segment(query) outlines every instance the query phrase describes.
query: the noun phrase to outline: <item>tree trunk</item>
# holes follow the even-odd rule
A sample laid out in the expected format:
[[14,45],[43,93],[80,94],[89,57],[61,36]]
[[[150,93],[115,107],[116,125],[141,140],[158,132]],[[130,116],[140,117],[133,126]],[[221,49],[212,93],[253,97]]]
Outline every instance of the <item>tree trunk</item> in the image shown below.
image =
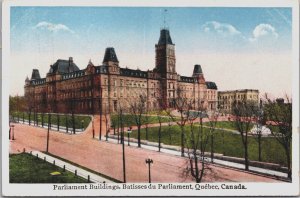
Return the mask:
[[44,127],[44,113],[42,113],[42,119],[41,117],[42,121],[42,127]]
[[211,161],[213,164],[214,158],[214,135],[212,132],[211,139]]
[[160,123],[158,135],[159,137],[158,148],[159,146],[159,153],[161,149],[161,123]]
[[[72,122],[73,130],[73,134],[75,134],[75,119],[73,111],[72,114]],[[100,120],[100,122],[101,122],[101,121]]]
[[288,179],[290,179],[291,181],[292,177],[292,174],[291,161],[290,151],[289,146],[285,148],[287,162],[288,174]]
[[141,139],[140,128],[141,126],[139,122],[138,127],[138,147],[141,147]]
[[258,139],[258,153],[259,151],[258,155],[259,154],[258,158],[260,158],[257,160],[262,161],[261,152],[261,136],[259,136]]
[[68,133],[68,116],[66,114],[65,121],[66,129],[66,133]]
[[146,140],[148,140],[148,123],[146,123],[146,129],[145,127],[146,133]]
[[245,157],[244,155],[245,159],[245,170],[249,170],[249,166],[248,153],[248,148],[247,137],[246,139],[246,143],[244,145],[244,153]]
[[181,128],[181,157],[184,157],[184,129],[182,125]]

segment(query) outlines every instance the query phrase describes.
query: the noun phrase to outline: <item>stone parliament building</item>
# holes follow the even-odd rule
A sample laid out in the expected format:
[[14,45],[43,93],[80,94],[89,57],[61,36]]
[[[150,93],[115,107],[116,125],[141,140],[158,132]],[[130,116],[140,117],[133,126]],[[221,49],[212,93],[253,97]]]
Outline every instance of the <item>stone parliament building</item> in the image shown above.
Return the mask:
[[45,78],[41,78],[38,70],[33,68],[31,78],[26,77],[24,89],[29,111],[48,112],[93,114],[100,111],[101,107],[103,112],[116,112],[119,106],[129,107],[130,103],[140,100],[140,96],[145,96],[147,111],[160,108],[174,108],[174,100],[178,97],[185,98],[194,101],[194,108],[197,109],[197,104],[201,104],[208,110],[216,110],[218,100],[216,83],[206,81],[200,65],[195,65],[192,75],[188,77],[179,75],[176,71],[176,66],[175,45],[172,41],[169,30],[164,28],[160,32],[159,40],[155,47],[155,68],[152,70],[144,71],[120,67],[114,48],[106,48],[102,64],[96,67],[90,60],[85,69],[80,70],[71,57],[67,60],[58,60],[51,66]]

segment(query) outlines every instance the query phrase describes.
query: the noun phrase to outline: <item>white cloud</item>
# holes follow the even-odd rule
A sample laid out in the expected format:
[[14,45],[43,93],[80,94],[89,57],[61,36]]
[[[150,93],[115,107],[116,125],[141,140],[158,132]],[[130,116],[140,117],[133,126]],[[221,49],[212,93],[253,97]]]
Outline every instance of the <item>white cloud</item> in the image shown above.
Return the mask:
[[261,38],[266,38],[266,37],[270,38],[274,38],[277,39],[278,37],[278,33],[277,33],[275,28],[269,24],[260,24],[256,26],[253,31],[253,37],[248,40],[253,41],[255,41]]
[[70,28],[65,25],[61,24],[54,24],[49,22],[43,21],[41,22],[40,22],[34,27],[37,28],[42,29],[46,29],[52,32],[65,31],[69,32],[73,34],[74,32],[74,31],[70,29]]
[[210,32],[219,34],[223,36],[232,35],[237,35],[242,33],[235,28],[235,27],[230,24],[217,22],[218,21],[208,21],[210,22],[206,22],[202,27],[203,31],[207,33],[209,33]]

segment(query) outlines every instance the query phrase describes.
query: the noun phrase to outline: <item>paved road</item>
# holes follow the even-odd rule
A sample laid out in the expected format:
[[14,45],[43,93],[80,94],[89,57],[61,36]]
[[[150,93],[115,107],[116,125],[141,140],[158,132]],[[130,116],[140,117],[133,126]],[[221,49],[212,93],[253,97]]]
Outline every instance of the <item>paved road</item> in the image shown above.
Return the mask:
[[[118,144],[97,140],[99,139],[92,139],[92,130],[91,123],[85,132],[77,135],[69,135],[51,130],[50,135],[49,152],[80,165],[117,179],[123,181],[122,156],[122,146]],[[127,182],[148,182],[148,168],[145,163],[145,158],[150,157],[154,160],[151,170],[152,182],[194,182],[193,178],[184,174],[188,163],[187,159],[176,156],[166,153],[160,153],[156,151],[126,146],[125,150],[126,162],[126,176]],[[24,147],[27,150],[33,150],[44,151],[46,147],[46,139],[47,129],[20,124],[16,124],[15,129],[15,140],[10,143],[10,152],[15,152],[22,151]],[[279,182],[272,178],[237,170],[232,168],[226,168],[214,165],[210,165],[210,169],[204,177],[203,182],[253,182],[257,181],[262,182]],[[95,132],[99,135],[99,117],[95,117]],[[105,125],[103,123],[103,132]]]

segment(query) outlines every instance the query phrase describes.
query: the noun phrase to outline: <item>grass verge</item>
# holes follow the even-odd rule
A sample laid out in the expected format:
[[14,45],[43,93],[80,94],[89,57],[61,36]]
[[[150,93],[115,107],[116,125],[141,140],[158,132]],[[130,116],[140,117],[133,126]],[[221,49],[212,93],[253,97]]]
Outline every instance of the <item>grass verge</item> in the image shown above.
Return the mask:
[[[223,154],[227,156],[237,157],[244,158],[244,149],[241,138],[240,134],[235,134],[222,130],[216,129],[214,133],[214,152]],[[262,137],[262,161],[267,162],[274,163],[286,166],[286,156],[283,148],[274,137]],[[161,142],[165,144],[172,145],[181,146],[181,131],[178,125],[167,127],[169,126],[163,126],[161,130]],[[255,137],[251,136],[248,136],[248,151],[250,160],[258,161],[258,144]],[[148,140],[154,142],[158,142],[158,127],[148,128]],[[211,141],[208,128],[203,128],[205,136],[209,136],[208,143],[206,151],[210,153],[211,147]],[[185,137],[188,144],[190,134],[191,134],[189,126],[185,126]],[[146,130],[141,128],[141,139],[146,140]],[[129,136],[137,139],[137,131],[133,131]],[[195,133],[197,130],[195,128]]]
[[[23,153],[19,154],[10,154],[9,159],[9,179],[10,183],[88,183],[87,179],[82,178],[78,176],[75,176],[75,174],[68,171],[63,171],[63,169],[52,164],[44,161],[31,155],[27,153]],[[49,174],[53,172],[58,172],[61,174],[53,176]]]

